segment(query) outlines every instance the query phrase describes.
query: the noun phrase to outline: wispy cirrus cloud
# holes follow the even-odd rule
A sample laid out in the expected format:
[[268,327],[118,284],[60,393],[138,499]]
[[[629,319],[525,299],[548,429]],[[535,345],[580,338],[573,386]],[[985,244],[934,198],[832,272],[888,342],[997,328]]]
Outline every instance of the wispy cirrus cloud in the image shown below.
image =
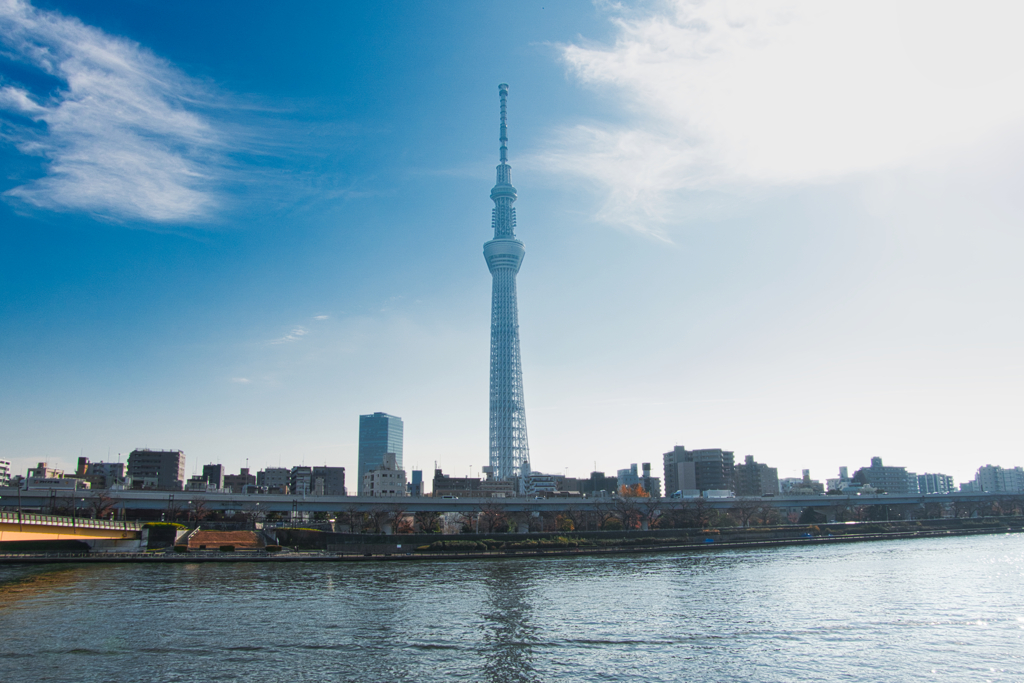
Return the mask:
[[299,341],[310,332],[305,328],[300,326],[296,326],[287,334],[282,337],[270,341],[271,344],[284,344]]
[[210,219],[220,203],[215,187],[222,176],[221,160],[227,137],[201,110],[213,97],[198,82],[135,42],[107,34],[72,17],[35,8],[23,0],[0,0],[0,40],[8,59],[19,61],[61,84],[55,91],[40,93],[23,84],[7,82],[0,90],[0,112],[5,120],[4,137],[23,153],[45,158],[47,175],[7,191],[5,198],[48,210],[80,211],[112,219],[168,223],[196,222]]
[[591,185],[602,198],[597,219],[665,239],[667,227],[680,221],[686,201],[698,193],[759,191],[776,186],[826,182],[905,164],[949,145],[964,144],[1024,120],[1024,93],[1017,85],[1024,76],[1024,45],[1014,33],[1024,15],[1020,3],[863,2],[859,3],[778,2],[700,2],[669,0],[636,7],[617,3],[606,5],[617,31],[613,45],[579,42],[559,46],[562,59],[578,82],[606,96],[619,108],[605,121],[593,120],[557,130],[545,150],[531,160],[538,168]]
[[330,316],[321,314],[322,315],[317,315],[313,317],[314,320],[321,321],[329,319],[329,317]]

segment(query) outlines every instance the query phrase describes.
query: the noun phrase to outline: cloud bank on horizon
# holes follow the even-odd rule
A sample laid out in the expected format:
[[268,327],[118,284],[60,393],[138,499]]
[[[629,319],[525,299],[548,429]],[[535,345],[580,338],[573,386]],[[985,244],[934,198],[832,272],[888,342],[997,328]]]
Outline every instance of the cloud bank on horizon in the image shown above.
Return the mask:
[[596,120],[561,129],[540,159],[544,168],[597,187],[604,199],[596,218],[665,240],[687,197],[706,192],[746,192],[775,186],[830,182],[855,175],[909,164],[939,150],[975,142],[1024,119],[1024,93],[1017,87],[1024,72],[1024,45],[1014,33],[1024,15],[1024,6],[1009,1],[970,5],[930,2],[876,3],[700,3],[670,0],[647,10],[611,5],[617,36],[611,46],[580,41],[560,46],[561,56],[574,78],[619,105],[621,116],[616,124]]
[[56,79],[61,85],[48,93],[33,92],[27,85],[6,83],[0,90],[0,112],[6,112],[3,136],[25,154],[45,158],[45,176],[6,191],[5,198],[48,210],[85,212],[106,219],[166,223],[208,221],[220,202],[214,189],[226,138],[214,124],[197,111],[210,97],[199,84],[166,61],[131,40],[111,36],[72,17],[35,8],[23,0],[0,0],[0,40],[9,58],[30,66],[41,78]]

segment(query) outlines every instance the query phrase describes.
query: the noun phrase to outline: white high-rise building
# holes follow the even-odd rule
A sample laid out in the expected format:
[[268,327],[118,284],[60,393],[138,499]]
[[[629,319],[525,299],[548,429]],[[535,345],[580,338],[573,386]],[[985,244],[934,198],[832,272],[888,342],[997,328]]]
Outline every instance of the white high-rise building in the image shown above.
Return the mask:
[[9,486],[11,477],[11,465],[10,461],[4,460],[0,460],[0,486]]
[[502,83],[499,87],[500,105],[500,162],[497,168],[497,182],[490,194],[495,206],[492,213],[493,239],[484,244],[484,254],[492,279],[492,294],[490,384],[489,464],[497,480],[517,479],[522,493],[526,475],[530,473],[530,467],[520,350],[516,280],[525,252],[524,244],[515,237],[516,218],[513,204],[517,198],[516,189],[511,185],[510,168],[507,162],[507,103],[508,85]]

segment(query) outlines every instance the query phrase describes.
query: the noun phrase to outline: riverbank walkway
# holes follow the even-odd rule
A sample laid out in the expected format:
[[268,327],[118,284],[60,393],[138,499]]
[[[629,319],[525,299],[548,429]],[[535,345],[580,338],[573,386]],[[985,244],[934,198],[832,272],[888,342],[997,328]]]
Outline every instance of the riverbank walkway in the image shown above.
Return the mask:
[[1017,527],[991,527],[982,529],[947,529],[773,539],[754,541],[712,541],[665,544],[640,544],[625,546],[521,549],[466,552],[460,551],[389,553],[370,553],[323,551],[291,551],[269,552],[265,550],[221,551],[215,550],[180,552],[160,550],[141,553],[0,553],[0,564],[143,563],[278,562],[340,562],[499,559],[659,553],[675,552],[716,551],[893,540],[898,540],[1021,533],[1024,529]]

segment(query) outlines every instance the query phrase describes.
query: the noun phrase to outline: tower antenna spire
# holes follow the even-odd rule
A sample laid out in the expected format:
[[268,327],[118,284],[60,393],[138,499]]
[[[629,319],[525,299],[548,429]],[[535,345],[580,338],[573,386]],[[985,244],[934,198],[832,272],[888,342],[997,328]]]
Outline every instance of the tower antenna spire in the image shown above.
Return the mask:
[[507,99],[509,86],[503,83],[499,85],[500,107],[500,133],[499,137],[500,145],[500,162],[503,164],[507,163],[507,144],[508,140],[507,133]]

